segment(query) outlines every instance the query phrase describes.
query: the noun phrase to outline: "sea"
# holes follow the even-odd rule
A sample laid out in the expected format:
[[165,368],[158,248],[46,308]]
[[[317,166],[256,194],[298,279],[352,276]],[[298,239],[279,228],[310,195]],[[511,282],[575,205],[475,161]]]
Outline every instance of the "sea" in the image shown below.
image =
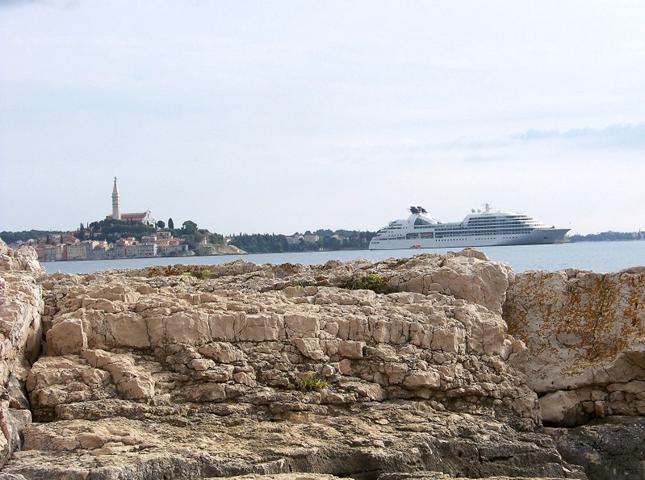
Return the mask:
[[[573,268],[605,273],[612,272],[635,266],[645,266],[645,241],[609,241],[605,242],[582,242],[542,245],[528,245],[479,247],[491,260],[509,263],[516,272],[531,270],[556,270]],[[286,263],[323,264],[331,259],[345,261],[359,259],[367,259],[378,260],[390,258],[403,258],[425,253],[443,253],[462,249],[439,248],[420,250],[352,250],[233,255],[181,257],[165,257],[126,259],[47,262],[42,264],[48,273],[62,272],[67,273],[89,273],[113,269],[139,269],[151,266],[179,264],[195,264],[212,265],[242,260],[259,264],[271,263],[275,264]]]

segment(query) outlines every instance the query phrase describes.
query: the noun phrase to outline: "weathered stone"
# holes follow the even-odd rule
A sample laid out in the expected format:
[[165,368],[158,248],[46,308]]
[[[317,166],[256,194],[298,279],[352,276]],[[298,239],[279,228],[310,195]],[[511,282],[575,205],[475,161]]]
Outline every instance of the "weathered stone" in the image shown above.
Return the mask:
[[463,345],[465,340],[465,331],[460,328],[437,328],[432,332],[431,349],[451,353],[458,353],[461,345]]
[[582,466],[590,479],[607,480],[633,480],[645,478],[645,449],[643,445],[645,437],[645,419],[634,417],[612,417],[599,422],[574,428],[549,428],[544,430],[554,438],[558,450],[568,462]]
[[359,359],[363,358],[363,349],[365,346],[365,342],[347,340],[349,341],[341,341],[338,346],[338,354],[342,357],[353,359]]
[[292,341],[296,347],[300,352],[303,355],[314,360],[321,360],[325,357],[323,350],[321,349],[320,342],[317,338],[297,338]]
[[212,342],[199,348],[199,352],[203,355],[214,360],[219,363],[223,363],[228,364],[242,361],[244,358],[243,352],[229,343],[223,342]]
[[577,414],[576,410],[579,402],[578,397],[575,391],[558,391],[544,395],[539,399],[541,412],[543,421],[548,424],[573,425],[575,422]]
[[319,320],[315,317],[296,314],[288,314],[290,315],[285,315],[284,320],[288,335],[291,338],[317,338],[319,331]]
[[52,355],[63,355],[73,353],[79,353],[87,347],[87,337],[84,331],[82,320],[72,318],[68,318],[57,323],[48,331],[46,336],[48,348],[48,353]]
[[201,402],[220,401],[226,399],[226,389],[224,385],[217,383],[213,384],[210,383],[206,384],[196,385],[186,389],[183,393],[188,401]]
[[34,249],[30,247],[22,247],[17,250],[10,249],[0,238],[0,468],[15,450],[20,448],[20,436],[25,424],[29,422],[31,417],[23,390],[22,384],[27,377],[30,362],[34,361],[40,353],[42,334],[42,321],[41,316],[43,311],[42,288],[37,283],[35,277],[43,273]]
[[[405,259],[309,265],[254,265],[243,261],[225,265],[157,267],[140,271],[100,272],[90,275],[54,275],[44,277],[46,312],[45,328],[52,332],[63,322],[78,321],[87,340],[62,356],[53,348],[22,373],[14,368],[15,379],[26,380],[30,408],[39,423],[22,426],[25,451],[13,456],[3,473],[56,480],[75,478],[127,479],[228,477],[242,473],[323,472],[357,478],[377,472],[423,478],[462,474],[471,477],[505,474],[581,478],[581,472],[561,459],[549,437],[541,433],[540,410],[536,394],[526,386],[527,379],[510,365],[528,352],[521,341],[507,334],[499,309],[512,275],[508,267],[485,259],[481,254],[469,251],[445,255],[423,255]],[[639,412],[645,401],[638,372],[644,362],[634,349],[618,354],[608,371],[594,371],[593,384],[572,389],[570,409],[543,394],[543,413],[555,424],[619,412]],[[391,294],[348,289],[351,280],[372,274],[383,277]],[[557,332],[559,343],[573,350],[584,344],[584,338]],[[208,268],[208,279],[181,274]],[[11,442],[19,444],[20,434],[9,426]]]
[[236,321],[239,322],[245,315],[241,312],[239,313],[221,313],[209,315],[208,320],[213,340],[232,341],[235,339],[235,327]]
[[211,339],[208,319],[208,315],[200,312],[189,313],[183,312],[177,312],[165,320],[165,341],[168,343],[183,343],[193,345],[200,345],[209,342]]
[[100,350],[88,350],[83,352],[83,356],[93,367],[105,370],[110,373],[113,382],[117,389],[125,398],[132,399],[145,399],[152,398],[154,394],[155,383],[150,374],[143,369],[135,365],[133,357],[121,354],[113,354]]
[[423,388],[438,388],[440,385],[440,377],[437,372],[429,371],[419,371],[415,370],[410,372],[404,379],[403,384],[406,388],[414,389]]
[[257,342],[274,340],[278,340],[279,336],[278,322],[275,317],[262,315],[249,315],[235,323],[236,337],[240,341],[252,341]]
[[149,348],[151,344],[146,322],[143,318],[131,313],[127,314],[113,315],[106,316],[106,323],[108,324],[110,333],[114,341],[115,347],[145,348]]
[[[516,275],[509,288],[504,314],[509,326],[509,333],[523,340],[529,349],[509,356],[511,363],[526,373],[528,385],[540,394],[546,421],[567,424],[586,422],[591,416],[603,417],[608,414],[639,415],[638,398],[613,396],[607,403],[593,405],[585,393],[586,389],[609,393],[621,390],[611,385],[633,385],[636,390],[642,389],[641,383],[645,378],[645,272],[637,270],[606,274],[568,270],[557,272],[527,272]],[[565,397],[567,401],[561,406],[552,399]]]

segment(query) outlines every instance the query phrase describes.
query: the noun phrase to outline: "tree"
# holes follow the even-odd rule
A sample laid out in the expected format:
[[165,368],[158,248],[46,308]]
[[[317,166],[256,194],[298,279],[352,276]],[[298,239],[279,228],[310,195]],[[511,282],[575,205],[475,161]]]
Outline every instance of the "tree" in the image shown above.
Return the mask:
[[182,230],[183,230],[185,234],[195,234],[197,231],[197,224],[190,220],[188,220],[182,223]]
[[210,233],[209,236],[209,242],[213,244],[224,244],[225,242],[223,235],[216,233]]
[[174,222],[172,218],[169,218],[168,221],[168,227],[170,230],[174,230]]
[[156,222],[156,227],[159,229],[164,229],[165,227],[165,222],[161,220],[160,220]]

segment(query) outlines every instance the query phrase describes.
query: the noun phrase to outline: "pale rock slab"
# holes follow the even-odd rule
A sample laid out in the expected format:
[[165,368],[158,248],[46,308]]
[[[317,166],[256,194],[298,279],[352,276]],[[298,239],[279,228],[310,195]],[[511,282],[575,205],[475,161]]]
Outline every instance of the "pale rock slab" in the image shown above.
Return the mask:
[[[610,389],[610,385],[634,383],[634,388],[638,390],[645,379],[645,270],[631,269],[623,272],[604,274],[572,270],[553,272],[534,271],[517,274],[509,288],[504,313],[511,334],[525,343],[528,350],[511,353],[509,357],[511,363],[526,374],[528,385],[542,396],[543,417],[554,424],[574,425],[584,423],[592,418],[610,415],[643,415],[643,407],[637,393]],[[567,399],[557,406],[555,399]]]
[[[138,271],[102,272],[90,275],[51,275],[45,281],[46,331],[65,321],[79,320],[88,343],[72,353],[40,357],[28,373],[27,386],[34,416],[40,423],[24,427],[25,451],[13,457],[4,472],[32,478],[127,478],[129,474],[140,479],[224,477],[249,472],[323,471],[348,477],[372,472],[441,471],[473,477],[501,474],[571,477],[580,472],[562,460],[549,437],[540,433],[540,405],[525,376],[510,365],[527,352],[523,342],[509,335],[499,312],[513,275],[506,266],[490,261],[475,251],[444,255],[422,255],[407,259],[326,263],[322,265],[255,265],[244,261],[226,265],[157,267]],[[630,350],[619,355],[607,372],[602,391],[592,386],[575,389],[576,411],[625,411],[640,406],[639,357]],[[371,274],[381,275],[392,294],[345,288],[352,279]],[[547,398],[542,409],[556,419],[570,414],[548,405]],[[560,335],[560,341],[572,348],[581,342],[575,335]],[[181,274],[207,268],[209,278]]]

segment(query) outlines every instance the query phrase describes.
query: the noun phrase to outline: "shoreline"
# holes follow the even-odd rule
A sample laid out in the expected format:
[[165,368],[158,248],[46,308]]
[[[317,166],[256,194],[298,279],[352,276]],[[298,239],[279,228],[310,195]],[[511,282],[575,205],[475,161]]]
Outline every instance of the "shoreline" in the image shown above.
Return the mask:
[[579,244],[622,243],[634,243],[645,240],[637,239],[632,239],[626,240],[623,239],[619,240],[588,240],[561,242],[550,244],[529,244],[507,245],[493,245],[482,247],[470,247],[466,246],[450,247],[435,247],[416,249],[392,249],[374,250],[357,248],[308,250],[263,252],[223,253],[204,255],[158,256],[151,257],[147,256],[127,257],[95,259],[82,259],[64,260],[44,261],[38,260],[42,264],[53,264],[75,262],[83,262],[94,261],[98,262],[109,261],[120,261],[148,259],[201,258],[232,256],[265,255],[309,254],[339,252],[355,252],[359,251],[372,252],[413,252],[417,254],[437,252],[441,252],[449,250],[458,250],[466,248],[481,249],[517,247],[523,247],[542,246],[546,247],[551,246]]
[[[338,252],[371,251],[373,250],[358,248],[344,248],[340,249],[329,249],[281,251],[261,252],[250,252],[242,251],[242,253],[229,252],[227,253],[218,253],[207,255],[180,255],[158,256],[151,257],[147,256],[140,256],[96,259],[92,258],[81,258],[70,260],[38,260],[42,264],[48,264],[74,262],[80,262],[95,261],[99,262],[117,260],[158,259],[173,258],[216,257],[236,255],[242,256],[247,255],[267,255],[304,254]],[[546,245],[583,244],[593,244],[609,242],[614,243],[632,242],[645,241],[645,239],[631,238],[633,239],[616,239],[564,241]],[[482,248],[481,246],[461,246],[457,247],[432,247],[417,249],[388,249],[382,250],[396,252],[413,250],[418,252],[433,251],[443,251],[448,249],[475,248]],[[513,246],[517,247],[537,245],[543,244],[520,244],[518,245],[491,245],[483,248],[505,247]]]
[[[516,271],[541,270],[560,270],[572,268],[602,272],[616,272],[637,264],[642,264],[645,257],[645,242],[612,241],[611,245],[599,242],[578,242],[565,245],[535,245],[486,247],[481,248],[492,260],[511,264]],[[441,254],[456,249],[443,249],[413,250],[347,250],[244,254],[245,255],[226,254],[203,256],[177,257],[151,257],[123,259],[119,262],[96,260],[45,262],[41,264],[50,273],[58,272],[76,274],[118,269],[134,269],[157,265],[198,264],[209,265],[230,263],[239,260],[261,264],[267,263],[280,264],[284,263],[323,264],[331,260],[348,261],[361,259],[374,260],[384,260],[390,258],[404,258],[426,254]]]

